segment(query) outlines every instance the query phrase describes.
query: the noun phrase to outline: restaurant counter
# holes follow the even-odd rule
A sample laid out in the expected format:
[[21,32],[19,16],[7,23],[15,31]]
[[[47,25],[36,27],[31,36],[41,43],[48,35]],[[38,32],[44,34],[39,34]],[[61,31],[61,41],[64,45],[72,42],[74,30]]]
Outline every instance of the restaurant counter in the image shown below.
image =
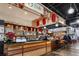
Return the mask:
[[8,56],[36,56],[43,55],[49,52],[51,52],[51,41],[47,40],[48,41],[35,41],[31,42],[19,43],[8,44],[4,44],[4,53]]

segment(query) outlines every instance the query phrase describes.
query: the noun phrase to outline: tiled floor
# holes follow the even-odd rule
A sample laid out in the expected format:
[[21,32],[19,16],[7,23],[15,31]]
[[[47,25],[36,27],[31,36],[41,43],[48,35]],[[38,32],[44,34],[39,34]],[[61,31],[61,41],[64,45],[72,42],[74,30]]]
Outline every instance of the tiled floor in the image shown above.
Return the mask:
[[72,44],[68,47],[64,49],[60,49],[56,51],[54,51],[45,55],[46,56],[79,56],[79,42],[75,42],[77,43]]

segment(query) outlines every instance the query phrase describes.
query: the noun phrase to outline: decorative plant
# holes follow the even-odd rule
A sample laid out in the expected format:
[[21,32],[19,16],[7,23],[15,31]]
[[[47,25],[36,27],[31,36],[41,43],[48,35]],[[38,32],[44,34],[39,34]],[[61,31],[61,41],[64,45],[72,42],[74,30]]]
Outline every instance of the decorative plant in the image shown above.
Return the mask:
[[9,39],[10,40],[14,40],[12,39],[16,36],[15,35],[13,32],[10,32],[6,33],[6,34]]
[[15,36],[16,35],[12,32],[8,32],[7,34],[6,32],[4,39],[5,37],[4,41],[9,43],[13,41]]
[[3,40],[4,38],[4,42],[7,42],[8,40],[8,38],[5,34]]

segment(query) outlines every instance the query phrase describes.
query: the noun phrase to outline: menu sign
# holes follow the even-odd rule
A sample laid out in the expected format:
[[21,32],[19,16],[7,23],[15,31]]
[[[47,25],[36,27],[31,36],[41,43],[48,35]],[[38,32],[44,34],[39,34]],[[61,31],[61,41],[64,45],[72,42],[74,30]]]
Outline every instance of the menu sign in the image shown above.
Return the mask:
[[4,26],[0,26],[0,33],[4,33]]

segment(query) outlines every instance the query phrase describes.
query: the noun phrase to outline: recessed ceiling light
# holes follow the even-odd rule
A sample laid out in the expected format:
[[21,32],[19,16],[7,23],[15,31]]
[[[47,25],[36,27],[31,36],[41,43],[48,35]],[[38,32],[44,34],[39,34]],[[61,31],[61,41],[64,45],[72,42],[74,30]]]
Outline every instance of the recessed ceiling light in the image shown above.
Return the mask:
[[74,12],[74,8],[70,7],[68,11],[68,14],[73,14]]
[[27,14],[27,12],[23,12],[26,14]]
[[7,8],[12,9],[12,7],[10,6]]

